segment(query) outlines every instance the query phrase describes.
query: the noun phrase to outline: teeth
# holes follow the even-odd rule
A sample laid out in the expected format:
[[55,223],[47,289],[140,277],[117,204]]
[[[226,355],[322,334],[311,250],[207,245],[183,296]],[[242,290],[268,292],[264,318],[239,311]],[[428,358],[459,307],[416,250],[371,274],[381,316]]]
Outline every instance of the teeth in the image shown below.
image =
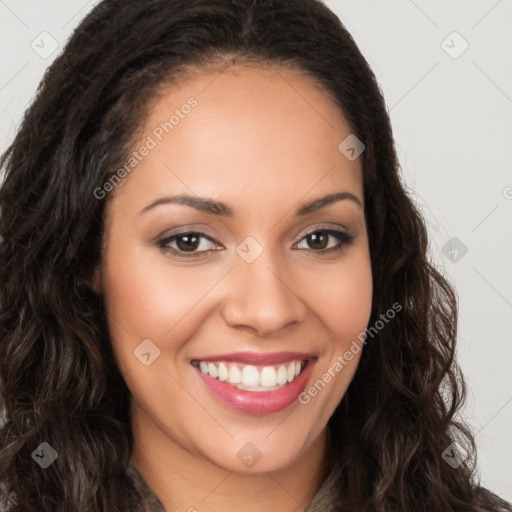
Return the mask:
[[260,376],[258,371],[256,367],[248,365],[243,368],[242,373],[242,385],[249,387],[258,387],[260,384]]
[[298,377],[305,363],[299,361],[295,361],[285,364],[271,366],[257,367],[253,365],[244,365],[240,363],[216,362],[210,362],[200,361],[199,364],[195,363],[199,368],[201,372],[219,380],[235,386],[241,389],[252,391],[267,391],[277,389],[294,380]]
[[219,374],[218,373],[217,367],[212,363],[208,363],[208,372],[211,377],[217,378]]
[[277,382],[277,374],[275,368],[270,366],[262,368],[260,379],[260,385],[266,387],[272,387],[276,386]]
[[287,370],[285,366],[280,366],[277,373],[277,384],[282,385],[286,384],[288,379],[287,378]]
[[288,368],[287,373],[287,378],[288,382],[292,382],[294,380],[295,376],[295,367],[294,363],[291,363]]
[[228,382],[232,384],[238,384],[242,382],[242,374],[240,370],[237,366],[233,365],[231,365],[229,372],[229,378],[228,376],[227,382]]
[[218,368],[219,380],[221,381],[225,381],[227,380],[229,376],[229,372],[227,368],[224,363],[220,363]]

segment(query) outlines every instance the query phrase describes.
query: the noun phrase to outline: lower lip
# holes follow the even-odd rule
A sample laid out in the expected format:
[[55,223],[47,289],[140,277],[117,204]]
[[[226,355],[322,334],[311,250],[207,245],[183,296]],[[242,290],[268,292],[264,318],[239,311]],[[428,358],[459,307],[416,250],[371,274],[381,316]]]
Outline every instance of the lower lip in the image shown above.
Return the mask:
[[294,403],[305,387],[314,365],[314,360],[309,359],[306,365],[299,376],[293,381],[274,391],[252,391],[241,390],[231,385],[209,376],[197,369],[200,377],[215,397],[219,401],[230,408],[242,413],[258,415],[269,414],[281,411]]

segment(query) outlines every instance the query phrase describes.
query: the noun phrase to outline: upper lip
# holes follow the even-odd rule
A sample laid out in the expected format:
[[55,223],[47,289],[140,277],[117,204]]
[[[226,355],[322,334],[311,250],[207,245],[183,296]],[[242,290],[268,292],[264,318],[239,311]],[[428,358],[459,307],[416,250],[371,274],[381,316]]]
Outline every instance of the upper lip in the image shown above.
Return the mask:
[[270,365],[283,363],[291,361],[298,361],[315,357],[315,355],[310,353],[296,352],[285,352],[264,353],[252,352],[238,352],[193,358],[192,361],[209,361],[213,362],[217,361],[236,362],[251,365]]

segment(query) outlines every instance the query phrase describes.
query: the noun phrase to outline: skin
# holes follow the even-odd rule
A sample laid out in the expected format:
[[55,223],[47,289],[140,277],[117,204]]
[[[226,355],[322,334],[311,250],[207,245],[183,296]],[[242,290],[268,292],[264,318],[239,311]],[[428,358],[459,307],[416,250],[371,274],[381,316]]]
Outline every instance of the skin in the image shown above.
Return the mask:
[[[130,460],[168,511],[304,510],[325,478],[328,443],[326,425],[354,375],[361,353],[355,356],[306,406],[296,402],[282,411],[266,415],[243,414],[227,408],[211,395],[189,362],[194,358],[238,351],[274,352],[295,351],[314,353],[317,358],[308,387],[324,374],[367,327],[371,312],[372,280],[368,240],[363,206],[345,198],[304,216],[295,215],[296,208],[317,198],[342,191],[352,192],[364,206],[361,157],[351,162],[337,148],[352,131],[328,96],[309,78],[293,70],[232,65],[222,73],[201,73],[164,90],[151,106],[138,145],[192,96],[199,102],[111,193],[106,223],[104,255],[91,284],[104,295],[115,356],[132,396],[131,414],[135,446]],[[176,257],[158,246],[158,240],[174,233],[177,228],[199,231],[215,240],[201,239],[199,258]],[[184,193],[224,202],[235,212],[232,217],[208,214],[186,205],[163,204],[139,213],[158,198]],[[316,245],[305,235],[323,228],[347,232],[355,238],[339,252],[321,252],[340,244],[332,235],[323,247]],[[147,367],[134,354],[134,350],[147,338],[159,348],[161,354]],[[264,251],[250,264],[234,251],[250,235]],[[249,469],[236,455],[249,441],[261,452],[261,459]],[[171,248],[184,248],[175,241]]]

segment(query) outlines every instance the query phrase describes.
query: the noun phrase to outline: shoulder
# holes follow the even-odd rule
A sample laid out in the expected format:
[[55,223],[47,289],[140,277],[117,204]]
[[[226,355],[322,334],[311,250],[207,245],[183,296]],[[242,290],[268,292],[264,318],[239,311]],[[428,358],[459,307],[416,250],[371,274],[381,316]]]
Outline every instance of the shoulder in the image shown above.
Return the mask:
[[492,492],[485,488],[478,486],[474,488],[474,492],[475,496],[479,499],[483,507],[482,512],[507,512],[512,511],[512,504],[504,500]]

